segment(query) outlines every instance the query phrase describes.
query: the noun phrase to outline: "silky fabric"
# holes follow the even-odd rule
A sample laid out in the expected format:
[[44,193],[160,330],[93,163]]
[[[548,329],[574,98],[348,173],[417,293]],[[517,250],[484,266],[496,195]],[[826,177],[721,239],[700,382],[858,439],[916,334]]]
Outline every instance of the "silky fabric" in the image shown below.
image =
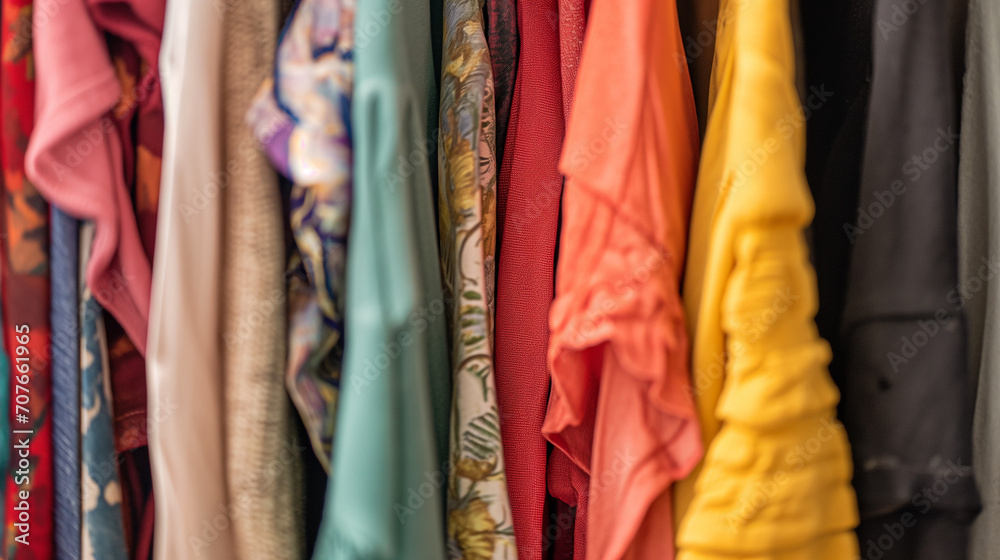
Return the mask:
[[821,560],[857,558],[859,545],[852,530],[858,521],[855,497],[850,485],[852,469],[846,435],[833,416],[839,393],[826,372],[831,350],[818,336],[814,320],[818,298],[803,231],[814,213],[804,176],[805,130],[795,82],[795,61],[787,0],[726,1],[718,9],[729,17],[720,20],[712,76],[708,126],[699,169],[683,290],[685,309],[693,341],[692,380],[706,453],[696,472],[677,485],[675,494],[678,556],[680,560],[736,558]]
[[222,42],[224,36],[222,14],[211,2],[172,0],[168,6],[159,61],[165,120],[164,150],[150,314],[147,366],[150,456],[156,500],[154,557],[158,560],[182,558],[234,560],[234,531],[206,532],[205,521],[222,518],[231,520],[241,509],[228,498],[224,461],[226,446],[224,439],[222,337],[220,313],[221,290],[223,181],[227,178],[222,150]]
[[310,435],[313,450],[322,465],[329,472],[343,357],[344,331],[345,263],[351,198],[350,99],[353,76],[354,2],[325,1],[300,3],[292,14],[278,47],[274,80],[264,81],[248,116],[265,150],[275,167],[293,183],[290,195],[290,223],[296,246],[289,263],[289,353],[286,376],[286,386]]
[[[0,213],[0,286],[2,303],[4,344],[12,357],[10,395],[29,394],[28,404],[14,403],[9,409],[13,446],[19,457],[29,461],[29,469],[20,469],[18,460],[9,463],[5,484],[5,559],[53,559],[53,460],[51,412],[51,386],[49,230],[49,206],[25,171],[25,148],[32,133],[35,114],[35,55],[32,50],[40,44],[33,41],[33,2],[29,0],[5,0],[0,6],[3,24],[0,33],[4,56],[0,66],[0,118],[3,122],[0,152],[3,170],[3,207]],[[15,527],[22,492],[26,492],[31,526]]]
[[451,356],[453,393],[451,411],[447,521],[450,558],[517,559],[506,480],[493,365],[493,320],[495,308],[496,179],[494,92],[491,63],[478,0],[444,0],[444,39],[440,102],[438,231],[441,247],[441,264]]
[[81,558],[92,559],[124,560],[128,558],[122,512],[122,487],[119,474],[119,458],[114,446],[111,389],[108,383],[110,379],[110,367],[103,312],[85,281],[95,234],[95,225],[91,222],[85,222],[80,229],[79,241],[80,269],[79,297],[80,301],[80,384],[79,388],[80,470],[82,495],[81,546]]
[[967,525],[978,510],[979,500],[972,469],[972,403],[968,386],[966,330],[962,303],[970,294],[958,285],[957,198],[958,114],[957,71],[952,55],[959,36],[952,27],[960,2],[935,2],[921,6],[901,27],[891,27],[902,0],[876,0],[872,17],[872,78],[856,221],[844,231],[853,238],[841,335],[846,350],[842,416],[852,444],[856,469],[855,484],[862,522],[858,532],[863,551],[870,556],[892,526],[914,517],[918,522],[885,553],[885,559],[905,558],[917,560],[964,557],[968,539]]
[[959,156],[958,209],[959,285],[967,288],[982,287],[965,301],[964,308],[968,318],[970,370],[976,389],[973,430],[973,466],[981,493],[982,511],[972,526],[969,557],[974,560],[991,560],[1000,548],[1000,447],[997,443],[1000,432],[1000,317],[996,304],[1000,267],[1000,166],[1000,105],[996,95],[1000,88],[1000,4],[983,0],[972,0],[969,5],[966,51],[965,87],[962,102],[962,139]]
[[355,71],[351,105],[354,176],[347,268],[345,319],[346,345],[331,476],[314,558],[439,560],[445,556],[444,500],[451,391],[441,279],[428,155],[436,143],[437,98],[431,40],[432,11],[426,0],[362,0],[357,3],[355,30],[380,29],[380,33],[358,36],[354,55]]
[[61,558],[79,558],[81,542],[80,413],[80,327],[78,282],[79,222],[53,206],[51,212],[51,311],[53,363],[52,367],[54,478],[56,497],[54,515],[56,557]]
[[[553,386],[543,433],[588,475],[586,518],[577,517],[576,532],[586,528],[586,559],[673,558],[670,483],[687,475],[701,457],[702,445],[689,383],[687,336],[679,290],[698,155],[697,119],[686,65],[675,63],[683,50],[674,3],[647,1],[622,6],[605,0],[594,1],[560,168],[566,176],[555,302],[551,310],[549,362]],[[600,138],[605,149],[597,150],[593,139]]]
[[549,387],[546,354],[548,343],[548,312],[554,293],[554,263],[562,180],[557,167],[564,129],[560,66],[556,0],[517,3],[520,55],[505,148],[498,185],[497,219],[498,277],[496,290],[495,369],[501,431],[518,554],[521,560],[538,560],[542,557],[546,511],[546,443],[541,433]]

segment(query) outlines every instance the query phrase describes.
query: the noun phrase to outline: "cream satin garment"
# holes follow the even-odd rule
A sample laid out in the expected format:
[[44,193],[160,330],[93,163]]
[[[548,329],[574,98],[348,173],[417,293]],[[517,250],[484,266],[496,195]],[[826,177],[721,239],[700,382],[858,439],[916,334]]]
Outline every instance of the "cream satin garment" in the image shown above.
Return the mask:
[[240,505],[228,502],[224,463],[220,298],[223,186],[227,179],[221,152],[222,92],[221,88],[222,22],[224,12],[218,3],[201,0],[172,0],[168,3],[160,61],[165,120],[162,177],[147,352],[150,451],[156,504],[155,560],[235,560],[232,524]]

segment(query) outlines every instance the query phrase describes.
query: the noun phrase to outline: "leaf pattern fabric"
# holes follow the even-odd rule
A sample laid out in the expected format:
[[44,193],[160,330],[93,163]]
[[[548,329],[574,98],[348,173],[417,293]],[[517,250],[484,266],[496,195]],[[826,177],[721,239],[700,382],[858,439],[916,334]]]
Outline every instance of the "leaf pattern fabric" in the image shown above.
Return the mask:
[[293,182],[290,198],[291,227],[299,252],[290,259],[289,310],[289,361],[286,381],[289,392],[307,428],[315,452],[321,463],[329,471],[343,356],[343,326],[346,243],[351,197],[351,155],[350,110],[353,80],[354,0],[301,0],[290,18],[277,49],[275,79],[265,82],[248,115],[258,139],[277,170]]
[[111,399],[109,350],[103,310],[94,297],[85,279],[93,241],[94,224],[88,221],[80,229],[80,324],[80,372],[81,492],[82,513],[81,526],[81,559],[86,560],[128,560],[122,514],[122,490],[118,469],[118,455],[115,448],[114,427]]
[[475,0],[445,0],[445,56],[441,86],[441,129],[439,139],[439,174],[443,182],[439,192],[439,225],[443,282],[450,334],[453,375],[448,498],[448,556],[470,560],[517,559],[504,465],[493,366],[493,333],[497,172],[495,142],[494,84],[479,3]]

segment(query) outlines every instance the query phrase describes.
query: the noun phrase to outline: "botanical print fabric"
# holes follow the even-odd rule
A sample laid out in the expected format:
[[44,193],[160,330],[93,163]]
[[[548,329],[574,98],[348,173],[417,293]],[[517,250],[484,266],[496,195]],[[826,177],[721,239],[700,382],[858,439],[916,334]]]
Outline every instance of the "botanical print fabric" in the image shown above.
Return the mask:
[[[14,355],[19,347],[26,348],[27,361],[13,362],[11,394],[26,389],[30,400],[26,410],[10,407],[10,419],[13,430],[30,430],[32,434],[13,434],[15,445],[28,441],[28,475],[18,475],[19,461],[11,461],[7,474],[5,498],[5,557],[9,560],[48,560],[53,557],[52,496],[53,475],[50,406],[48,205],[24,173],[24,154],[34,119],[35,91],[32,46],[32,0],[4,0],[0,3],[2,55],[0,63],[0,118],[3,122],[2,139],[3,193],[0,214],[0,247],[0,284],[2,288],[4,345]],[[14,525],[21,491],[29,493],[30,529],[27,536]]]
[[103,311],[86,283],[86,269],[90,258],[94,229],[92,221],[82,224],[80,235],[80,320],[81,326],[80,351],[80,387],[81,477],[82,515],[81,548],[83,560],[127,560],[127,555],[122,514],[122,489],[119,479],[117,454],[115,449],[111,403],[110,369]]
[[[293,182],[290,198],[291,226],[299,252],[290,259],[289,316],[289,357],[287,387],[307,427],[316,455],[329,471],[343,352],[343,323],[346,245],[351,193],[351,156],[350,109],[353,80],[354,0],[303,0],[293,13],[277,50],[275,80],[265,82],[248,116],[257,136],[276,168]],[[298,282],[295,276],[305,277],[306,282]]]
[[445,61],[441,85],[441,133],[439,139],[439,175],[444,183],[439,190],[439,225],[443,282],[449,320],[453,374],[453,398],[451,416],[448,501],[448,556],[475,560],[517,559],[504,465],[493,369],[492,322],[494,307],[496,192],[495,122],[492,72],[479,3],[475,0],[445,0]]

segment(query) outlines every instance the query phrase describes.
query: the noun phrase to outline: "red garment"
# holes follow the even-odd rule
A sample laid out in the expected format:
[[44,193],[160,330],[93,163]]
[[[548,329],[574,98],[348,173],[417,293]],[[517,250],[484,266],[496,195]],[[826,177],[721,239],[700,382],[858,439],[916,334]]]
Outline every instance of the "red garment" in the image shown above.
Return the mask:
[[[586,554],[574,552],[574,558],[598,560],[670,560],[674,554],[669,486],[690,472],[703,453],[688,369],[688,342],[679,289],[698,157],[697,121],[674,2],[658,0],[594,0],[560,167],[566,175],[555,302],[551,305],[549,362],[553,385],[542,433],[589,477],[586,508],[577,525],[586,525]],[[580,476],[573,466],[552,462],[549,479],[571,481]]]
[[[33,127],[35,95],[32,50],[32,0],[2,0],[0,40],[4,57],[0,66],[0,118],[2,122],[3,209],[0,213],[0,261],[0,283],[3,301],[3,337],[11,368],[10,412],[13,450],[6,480],[5,513],[6,517],[4,558],[11,560],[49,560],[53,558],[53,467],[50,407],[51,396],[48,207],[41,195],[27,179],[24,172],[24,151]],[[29,492],[27,513],[29,534],[24,545],[24,533],[15,526],[22,510],[17,510],[22,490]],[[30,439],[27,454],[28,469],[21,469],[18,444],[24,438]],[[28,397],[27,413],[17,407],[19,395]],[[31,360],[18,362],[21,347],[25,347]],[[25,364],[29,365],[27,374],[17,369]],[[17,430],[31,430],[33,434],[18,434]],[[18,383],[18,378],[26,375],[25,384]]]
[[495,373],[506,469],[519,560],[541,560],[546,514],[546,443],[541,433],[549,387],[546,362],[548,309],[553,297],[554,262],[562,179],[557,167],[564,132],[558,30],[551,16],[557,13],[557,0],[517,2],[520,55],[505,150],[498,185],[497,221],[499,262],[496,294]]
[[559,26],[561,70],[563,99],[564,119],[568,121],[572,104],[576,81],[583,48],[587,17],[591,0],[559,0]]

